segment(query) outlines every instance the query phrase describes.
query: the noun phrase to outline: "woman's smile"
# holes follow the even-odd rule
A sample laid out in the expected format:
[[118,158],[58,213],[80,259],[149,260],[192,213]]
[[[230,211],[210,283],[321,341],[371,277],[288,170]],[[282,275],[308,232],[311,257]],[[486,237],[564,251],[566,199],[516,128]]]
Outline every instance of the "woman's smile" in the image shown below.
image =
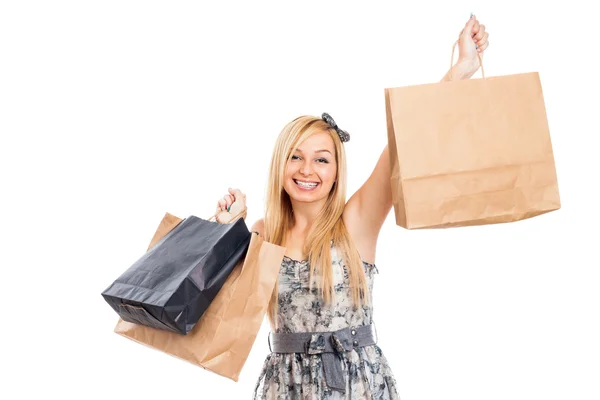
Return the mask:
[[305,191],[310,191],[314,190],[319,186],[319,182],[294,179],[293,179],[299,189]]

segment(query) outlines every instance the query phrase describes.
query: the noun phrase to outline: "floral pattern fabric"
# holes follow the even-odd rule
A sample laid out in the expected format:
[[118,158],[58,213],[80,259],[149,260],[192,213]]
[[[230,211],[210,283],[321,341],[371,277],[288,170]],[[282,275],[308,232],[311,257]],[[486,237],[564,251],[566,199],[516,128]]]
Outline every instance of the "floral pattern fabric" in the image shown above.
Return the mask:
[[[328,387],[324,375],[321,354],[291,353],[272,353],[267,356],[255,388],[253,400],[359,400],[367,399],[390,400],[400,400],[397,390],[396,382],[389,365],[380,348],[376,345],[355,348],[345,353],[344,360],[344,372],[346,384],[345,393]],[[310,267],[308,261],[298,261],[284,256],[279,275],[278,294],[277,332],[329,332],[348,327],[353,328],[373,323],[372,292],[374,277],[378,272],[375,265],[363,262],[369,293],[369,301],[360,308],[354,309],[349,283],[348,270],[333,246],[331,252],[335,295],[330,304],[324,305],[313,281],[312,290],[309,281]]]

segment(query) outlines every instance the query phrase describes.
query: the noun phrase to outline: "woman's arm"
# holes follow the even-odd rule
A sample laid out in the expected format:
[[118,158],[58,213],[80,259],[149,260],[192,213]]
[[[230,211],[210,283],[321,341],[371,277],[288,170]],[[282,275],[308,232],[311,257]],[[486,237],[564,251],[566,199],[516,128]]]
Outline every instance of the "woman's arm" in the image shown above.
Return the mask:
[[392,206],[391,179],[391,169],[389,151],[386,145],[372,173],[366,181],[347,202],[343,215],[344,222],[351,235],[364,261],[374,262],[374,249],[379,232]]
[[458,62],[450,69],[448,71],[441,80],[441,82],[448,81],[454,81],[459,80],[468,79],[472,77],[479,67],[479,59],[475,62],[468,60],[464,60],[466,61]]
[[[360,253],[364,260],[374,260],[375,246],[379,232],[392,207],[391,178],[391,168],[389,150],[386,145],[372,173],[364,184],[360,188],[348,201],[345,208],[343,218]],[[460,35],[459,44],[459,58],[457,62],[443,77],[442,81],[469,79],[479,68],[479,56],[487,46],[487,35],[484,25],[480,25],[474,17],[468,21]]]

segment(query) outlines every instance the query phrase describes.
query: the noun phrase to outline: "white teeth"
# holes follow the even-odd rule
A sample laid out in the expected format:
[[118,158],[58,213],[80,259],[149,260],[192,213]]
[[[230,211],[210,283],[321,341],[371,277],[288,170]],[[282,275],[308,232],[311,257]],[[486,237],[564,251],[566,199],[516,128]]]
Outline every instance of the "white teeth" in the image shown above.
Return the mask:
[[312,183],[304,182],[296,180],[295,182],[300,186],[308,188],[315,187],[316,187],[318,183]]

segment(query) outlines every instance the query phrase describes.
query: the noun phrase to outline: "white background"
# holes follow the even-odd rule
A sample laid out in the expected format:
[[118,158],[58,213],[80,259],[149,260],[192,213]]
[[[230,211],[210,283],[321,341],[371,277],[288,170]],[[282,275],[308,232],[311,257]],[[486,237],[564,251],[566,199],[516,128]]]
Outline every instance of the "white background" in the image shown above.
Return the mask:
[[276,136],[287,122],[299,115],[329,112],[353,138],[346,145],[349,156],[349,197],[368,177],[387,141],[383,88],[439,81],[449,67],[452,44],[472,11],[492,35],[483,63],[488,76],[538,71],[542,80],[563,205],[559,211],[518,223],[446,230],[407,231],[395,225],[391,212],[378,242],[375,314],[381,346],[394,372],[402,400],[600,399],[600,277],[598,197],[598,37],[592,13],[581,1],[560,2],[484,1],[358,3],[346,2],[258,2],[202,4],[198,2],[106,1],[4,1],[0,3],[1,267],[2,398],[121,399],[249,399],[267,352],[268,325],[263,324],[238,384],[112,333],[118,317],[99,294],[144,252],[164,212],[208,218],[229,186],[247,193],[250,224],[262,216],[268,165]]

